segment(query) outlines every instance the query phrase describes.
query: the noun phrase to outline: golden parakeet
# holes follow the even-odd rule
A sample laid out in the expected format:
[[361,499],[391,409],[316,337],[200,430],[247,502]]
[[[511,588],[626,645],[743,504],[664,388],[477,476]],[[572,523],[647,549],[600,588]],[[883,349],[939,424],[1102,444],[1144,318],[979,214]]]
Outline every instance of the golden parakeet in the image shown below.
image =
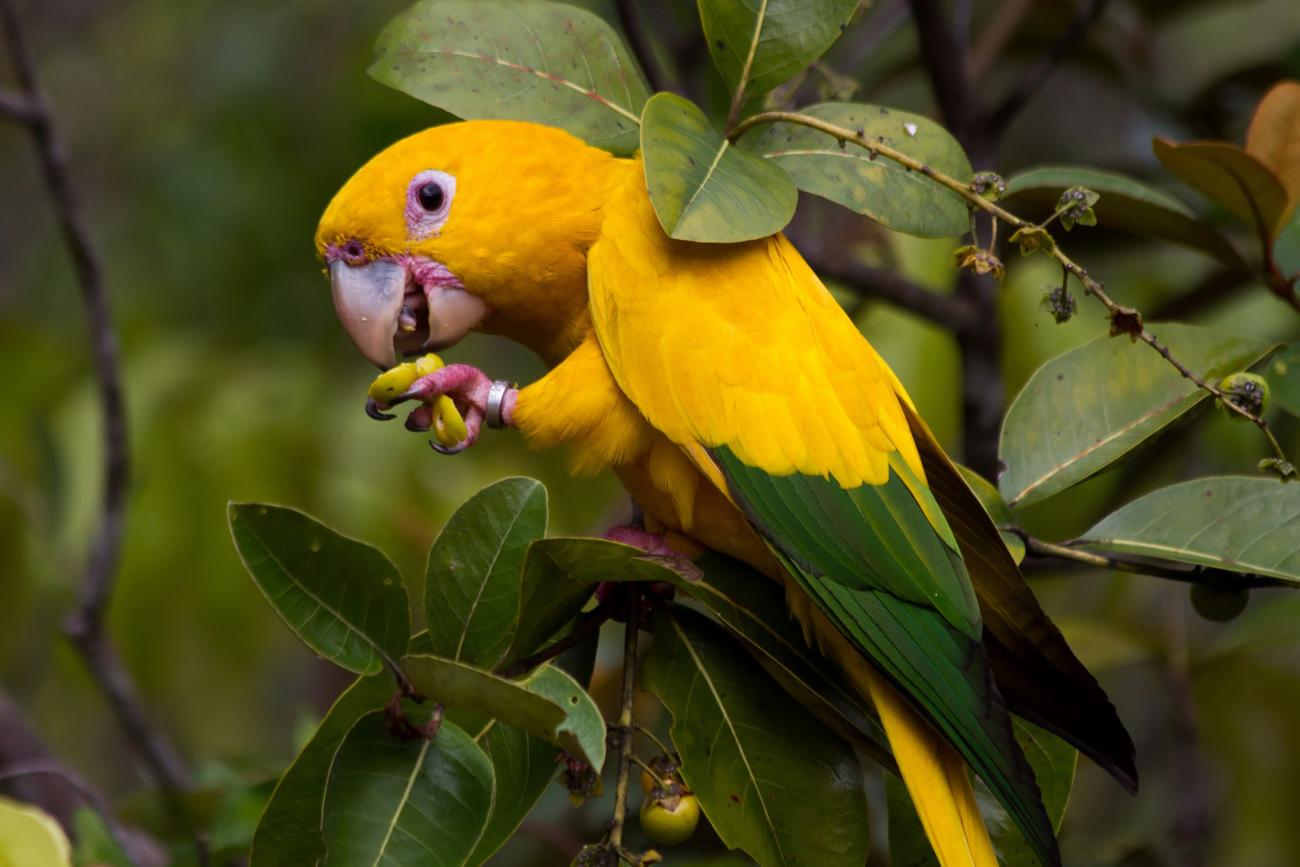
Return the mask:
[[612,469],[644,511],[650,537],[624,532],[619,538],[692,556],[712,548],[744,561],[785,586],[791,610],[822,650],[876,706],[929,839],[944,867],[997,864],[966,770],[973,769],[999,799],[1045,865],[1061,863],[1056,840],[1031,770],[1014,738],[1008,709],[1066,738],[1132,789],[1137,785],[1132,743],[1110,703],[1035,601],[985,513],[916,413],[903,387],[787,239],[780,235],[742,244],[708,245],[670,240],[656,219],[638,159],[619,159],[558,129],[518,122],[474,121],[433,128],[392,145],[359,170],[329,204],[316,235],[343,325],[365,357],[385,369],[404,356],[451,346],[474,329],[505,336],[533,349],[551,369],[540,380],[517,389],[457,363],[423,376],[392,401],[370,401],[372,416],[400,400],[419,400],[407,426],[423,431],[433,425],[434,398],[449,395],[465,414],[467,436],[452,451],[472,445],[484,424],[517,428],[535,446],[570,445],[577,470]]

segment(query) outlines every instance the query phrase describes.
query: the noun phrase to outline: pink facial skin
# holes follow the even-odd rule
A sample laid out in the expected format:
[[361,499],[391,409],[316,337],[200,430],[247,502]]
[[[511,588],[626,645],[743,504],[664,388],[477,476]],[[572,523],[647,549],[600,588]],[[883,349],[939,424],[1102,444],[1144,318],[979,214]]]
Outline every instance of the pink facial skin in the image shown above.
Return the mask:
[[[438,233],[448,218],[456,188],[455,176],[433,169],[429,169],[416,174],[408,185],[405,208],[404,212],[409,235],[414,240],[422,240]],[[422,187],[435,184],[442,191],[442,203],[437,209],[430,211],[421,203],[419,194]]]
[[409,275],[427,291],[433,288],[464,288],[462,281],[441,263],[408,252],[403,254],[386,258],[406,267]]

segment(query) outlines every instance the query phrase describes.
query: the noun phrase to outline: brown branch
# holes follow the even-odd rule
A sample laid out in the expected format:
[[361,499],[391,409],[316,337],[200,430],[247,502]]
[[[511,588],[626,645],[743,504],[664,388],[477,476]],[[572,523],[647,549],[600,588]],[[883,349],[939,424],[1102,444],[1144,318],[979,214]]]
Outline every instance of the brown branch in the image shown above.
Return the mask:
[[510,679],[524,675],[541,665],[559,656],[600,630],[603,624],[611,618],[612,610],[608,605],[602,604],[578,618],[570,632],[547,647],[532,655],[520,659],[497,670],[499,676]]
[[613,822],[608,837],[608,845],[618,853],[622,848],[622,839],[627,809],[633,740],[631,732],[635,697],[641,592],[641,585],[631,584],[626,587],[629,603],[628,617],[625,630],[622,690],[618,729],[620,733]]
[[807,254],[810,264],[822,277],[841,284],[860,297],[881,299],[918,315],[955,333],[964,333],[981,327],[977,312],[966,297],[933,291],[890,270],[871,266],[852,259],[829,258],[815,253]]
[[945,125],[970,152],[969,140],[982,114],[977,96],[972,90],[968,72],[965,46],[958,40],[947,19],[942,0],[911,0],[912,12],[920,42],[920,53]]
[[1108,0],[1084,0],[1083,6],[1067,28],[1042,56],[1027,69],[1023,77],[1014,85],[997,106],[989,112],[984,122],[996,134],[1005,130],[1061,63],[1083,40],[1089,28],[1100,16],[1106,7]]
[[0,91],[0,118],[24,125],[30,124],[37,115],[35,108],[24,98],[16,94],[5,91]]
[[650,39],[636,6],[635,0],[618,0],[617,7],[620,24],[653,92],[658,92],[667,90],[665,73],[653,49]]
[[11,0],[0,0],[0,29],[21,96],[29,112],[26,122],[77,278],[87,314],[95,372],[102,409],[105,474],[100,523],[91,542],[77,606],[66,621],[65,631],[160,789],[169,808],[179,819],[189,815],[179,796],[188,785],[188,770],[167,736],[147,715],[135,685],[105,631],[104,618],[111,599],[120,556],[130,473],[128,437],[117,344],[108,309],[103,268],[93,245],[68,168],[66,151],[40,89],[35,63],[26,43]]

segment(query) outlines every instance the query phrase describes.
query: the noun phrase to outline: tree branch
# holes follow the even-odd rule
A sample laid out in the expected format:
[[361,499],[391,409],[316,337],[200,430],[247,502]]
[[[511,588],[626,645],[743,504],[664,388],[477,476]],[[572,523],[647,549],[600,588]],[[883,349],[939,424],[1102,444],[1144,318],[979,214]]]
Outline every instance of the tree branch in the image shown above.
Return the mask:
[[646,76],[652,92],[668,90],[664,71],[653,49],[649,35],[644,27],[634,0],[618,0],[617,5],[619,19],[634,54]]
[[981,113],[980,104],[971,87],[968,72],[965,46],[957,39],[949,24],[941,0],[911,0],[912,12],[920,42],[920,53],[944,122],[950,132],[970,150],[967,142],[974,132]]
[[0,91],[0,118],[24,125],[30,124],[37,114],[36,110],[22,97],[16,94],[5,91]]
[[997,106],[988,114],[986,123],[996,134],[1006,129],[1018,114],[1047,80],[1055,69],[1082,41],[1088,29],[1104,11],[1108,0],[1084,0],[1083,6],[1067,28],[1042,56],[1026,70],[1025,74],[1011,89]]
[[530,656],[522,658],[500,669],[496,673],[503,678],[512,679],[526,674],[542,664],[555,658],[597,632],[611,617],[612,612],[610,606],[602,604],[578,618],[570,632],[547,647]]
[[11,0],[0,0],[0,30],[27,115],[25,119],[77,278],[87,314],[95,372],[102,410],[105,476],[99,525],[91,542],[77,606],[66,620],[65,631],[161,790],[170,811],[187,822],[188,813],[179,797],[188,784],[188,771],[166,734],[147,716],[136,687],[104,630],[104,617],[111,599],[120,556],[130,473],[127,424],[120,373],[117,342],[108,310],[103,267],[95,250],[68,170],[66,151],[40,89],[34,61],[25,40]]
[[620,734],[613,823],[608,836],[609,846],[621,855],[623,830],[626,816],[633,741],[632,730],[637,668],[637,656],[639,633],[639,618],[641,598],[641,587],[637,584],[626,585],[629,602],[628,618],[625,628],[622,690],[618,727]]
[[808,254],[810,265],[823,277],[843,285],[860,297],[881,299],[920,316],[955,333],[964,333],[980,327],[976,310],[966,297],[933,291],[890,270],[871,266],[856,260],[825,257],[819,253]]

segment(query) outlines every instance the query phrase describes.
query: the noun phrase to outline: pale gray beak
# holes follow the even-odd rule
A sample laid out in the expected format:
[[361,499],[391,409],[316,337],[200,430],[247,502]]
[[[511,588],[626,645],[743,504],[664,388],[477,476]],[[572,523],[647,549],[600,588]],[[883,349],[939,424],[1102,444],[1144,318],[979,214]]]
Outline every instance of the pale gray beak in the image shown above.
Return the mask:
[[352,267],[339,258],[329,264],[333,300],[337,314],[345,331],[365,358],[385,370],[394,366],[397,362],[394,342],[407,282],[407,268],[394,262],[378,261]]
[[386,371],[397,363],[398,354],[411,355],[444,349],[457,343],[489,317],[490,309],[482,299],[461,288],[434,286],[408,292],[408,275],[406,266],[383,260],[352,266],[337,258],[328,264],[336,312],[346,332],[364,357]]

